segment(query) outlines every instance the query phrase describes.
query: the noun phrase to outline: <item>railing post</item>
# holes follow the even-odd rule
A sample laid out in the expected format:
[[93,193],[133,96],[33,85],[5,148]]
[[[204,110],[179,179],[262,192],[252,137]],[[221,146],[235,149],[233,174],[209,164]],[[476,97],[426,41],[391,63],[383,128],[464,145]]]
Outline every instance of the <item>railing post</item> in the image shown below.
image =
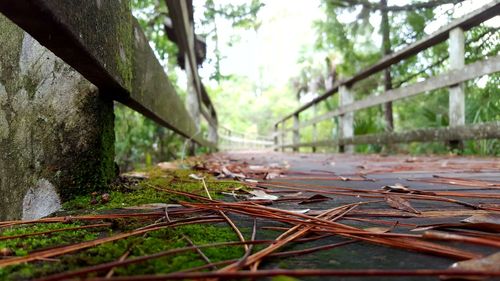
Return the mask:
[[[315,142],[317,141],[317,125],[315,122],[312,126],[312,141]],[[314,119],[317,115],[317,105],[315,102],[313,105],[313,117]],[[316,146],[312,146],[312,152],[316,152]]]
[[[465,125],[465,94],[463,82],[449,87],[449,127],[456,126]],[[464,46],[465,48],[464,31],[458,27],[451,30],[449,34],[449,60],[450,70],[462,69],[465,65],[465,57]],[[449,144],[452,149],[460,149],[463,143],[459,140],[452,140]]]
[[[293,116],[293,127],[294,125],[293,132],[293,138],[292,140],[294,145],[298,145],[300,142],[300,133],[298,128],[300,119],[299,118],[299,113],[298,113]],[[294,146],[293,149],[294,152],[298,152],[299,151],[299,147],[298,146]]]
[[[195,82],[194,78],[190,69],[189,59],[187,53],[185,56],[185,71],[187,80],[186,97],[186,106],[191,117],[196,127],[196,133],[198,133],[200,128],[200,103],[197,92],[195,86]],[[189,155],[193,155],[195,151],[196,145],[197,144],[190,140],[189,149]]]
[[281,152],[284,152],[285,150],[285,146],[284,148],[285,142],[285,136],[286,138],[285,129],[285,122],[284,120],[281,124]]
[[276,151],[278,151],[279,140],[278,129],[279,123],[276,123],[274,126],[274,134],[273,138],[274,140],[274,144],[275,146],[273,150]]
[[[208,131],[208,141],[209,141],[216,144],[217,146],[218,142],[218,125],[217,123],[213,125],[211,124],[209,124]],[[216,120],[216,118],[213,119]]]
[[[353,126],[354,112],[349,112],[340,116],[340,139],[344,138],[348,138],[353,136]],[[349,89],[346,85],[341,85],[339,88],[340,107],[353,103],[353,97]],[[339,152],[346,152],[353,153],[354,149],[353,145],[339,145]]]

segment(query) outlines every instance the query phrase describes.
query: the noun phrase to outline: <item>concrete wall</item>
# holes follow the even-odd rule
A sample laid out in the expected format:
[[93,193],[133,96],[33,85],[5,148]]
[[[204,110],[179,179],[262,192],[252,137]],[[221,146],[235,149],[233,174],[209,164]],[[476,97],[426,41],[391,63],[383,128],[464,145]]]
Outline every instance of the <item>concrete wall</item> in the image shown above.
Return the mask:
[[32,219],[47,215],[60,208],[61,202],[80,194],[87,194],[95,190],[103,189],[115,174],[114,161],[114,118],[112,101],[103,99],[99,93],[98,89],[73,69],[0,14],[0,215],[0,220],[19,218]]

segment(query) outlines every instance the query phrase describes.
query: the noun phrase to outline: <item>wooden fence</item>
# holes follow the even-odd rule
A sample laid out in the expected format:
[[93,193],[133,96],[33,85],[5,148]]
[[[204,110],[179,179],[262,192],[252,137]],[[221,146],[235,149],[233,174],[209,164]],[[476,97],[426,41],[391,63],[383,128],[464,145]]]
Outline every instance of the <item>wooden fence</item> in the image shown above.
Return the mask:
[[[185,57],[185,67],[188,81],[192,81],[193,92],[188,91],[189,111],[185,106],[155,55],[137,21],[131,14],[129,1],[77,1],[55,0],[0,0],[0,12],[31,35],[39,42],[79,72],[88,80],[99,88],[100,92],[126,105],[156,122],[201,145],[215,149],[217,145],[217,114],[204,88],[197,71],[198,65],[195,52],[195,37],[192,18],[192,8],[191,1],[166,0],[172,25],[165,25],[167,34],[174,34],[175,43],[179,46],[180,55]],[[199,115],[203,116],[209,125],[208,139],[201,135]]]
[[[491,3],[441,28],[432,34],[398,51],[386,56],[370,67],[347,79],[339,81],[323,94],[310,101],[280,120],[275,124],[273,136],[276,150],[290,148],[297,152],[300,147],[312,147],[314,152],[317,147],[330,147],[338,145],[340,151],[353,151],[353,145],[360,144],[383,144],[436,141],[449,141],[454,142],[471,139],[483,139],[500,138],[500,121],[475,124],[465,124],[465,96],[463,82],[500,71],[500,55],[496,55],[470,64],[465,64],[464,39],[464,32],[481,23],[500,14],[500,1],[496,0]],[[354,113],[360,110],[403,99],[445,87],[449,88],[449,127],[422,129],[404,132],[393,132],[365,135],[354,135]],[[445,40],[449,41],[449,71],[445,73],[405,86],[388,90],[379,95],[371,95],[363,99],[355,101],[351,90],[353,85],[414,55]],[[327,120],[338,118],[338,137],[334,139],[322,140],[315,139],[311,142],[301,142],[301,129],[312,125],[314,133],[317,123]],[[301,120],[300,115],[306,110],[313,107],[337,93],[339,97],[339,107],[326,113],[316,116],[308,120]],[[293,119],[293,125],[286,128],[286,121]],[[291,132],[291,143],[288,136]]]
[[218,148],[222,151],[252,150],[270,150],[274,147],[274,143],[272,138],[261,135],[249,134],[235,131],[222,126],[220,126],[218,135],[219,139]]

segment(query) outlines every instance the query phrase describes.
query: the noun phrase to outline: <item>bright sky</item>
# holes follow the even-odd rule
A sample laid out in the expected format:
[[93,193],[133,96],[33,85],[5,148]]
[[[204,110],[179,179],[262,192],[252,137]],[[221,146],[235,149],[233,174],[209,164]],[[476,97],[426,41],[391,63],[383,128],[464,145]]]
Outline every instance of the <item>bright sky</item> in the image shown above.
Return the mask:
[[[297,63],[300,55],[300,49],[304,46],[314,44],[316,37],[313,22],[324,17],[319,0],[263,0],[264,6],[259,13],[258,17],[262,24],[257,31],[252,30],[246,31],[239,30],[235,32],[227,21],[218,21],[219,36],[221,40],[220,49],[224,57],[221,63],[221,70],[223,74],[234,74],[248,77],[264,86],[272,85],[280,87],[288,83],[289,79],[300,72],[300,67]],[[456,10],[454,17],[458,18],[492,1],[493,0],[468,0],[463,3],[462,7]],[[429,24],[426,28],[426,33],[432,33],[447,22],[446,18],[441,18]],[[200,73],[206,82],[211,71],[210,66],[205,66],[205,69],[200,69]],[[412,1],[406,0],[389,0],[388,5],[405,5]],[[230,47],[226,43],[236,33],[241,39]],[[249,2],[244,0],[217,0],[216,3],[244,3]],[[202,10],[203,0],[194,0],[195,12]],[[490,25],[498,26],[500,22],[499,17],[489,20]],[[451,4],[442,6],[435,13],[439,14],[450,8]],[[375,15],[370,21],[377,26],[381,17]],[[353,21],[352,15],[345,15],[344,20]],[[373,40],[377,41],[382,40],[375,35]]]
[[[263,0],[264,5],[259,14],[259,19],[262,23],[259,29],[242,32],[240,41],[231,47],[221,44],[221,52],[226,57],[221,64],[222,74],[235,74],[248,77],[254,81],[259,81],[264,85],[271,85],[280,86],[288,83],[289,79],[300,71],[297,61],[299,57],[299,49],[305,44],[313,44],[315,39],[315,33],[312,28],[313,21],[323,16],[317,0]],[[228,40],[232,33],[230,24],[221,22],[218,27],[223,41]],[[208,69],[200,71],[203,76],[208,76]],[[234,3],[239,1],[229,1]],[[226,0],[221,2],[230,2]]]

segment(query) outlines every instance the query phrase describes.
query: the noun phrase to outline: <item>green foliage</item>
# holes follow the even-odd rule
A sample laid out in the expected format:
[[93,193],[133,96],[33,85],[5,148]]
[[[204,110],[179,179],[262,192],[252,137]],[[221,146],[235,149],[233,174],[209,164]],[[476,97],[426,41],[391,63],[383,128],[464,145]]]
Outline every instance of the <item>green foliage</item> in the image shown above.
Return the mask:
[[297,107],[296,101],[291,97],[284,94],[291,91],[286,88],[281,89],[273,87],[267,88],[260,88],[255,84],[251,82],[248,78],[235,76],[220,83],[217,87],[210,89],[213,101],[218,111],[219,120],[223,120],[225,126],[232,128],[247,128],[241,130],[247,133],[266,135],[270,134],[268,129],[273,127],[276,120],[281,117],[290,112],[291,109]]
[[115,123],[116,144],[115,148],[116,154],[116,161],[120,164],[121,171],[125,171],[150,166],[154,163],[165,161],[178,158],[182,152],[184,142],[183,138],[174,132],[156,124],[155,122],[132,110],[120,104],[116,104],[115,109],[116,118]]
[[[324,74],[331,70],[325,69],[325,64],[312,59],[315,53],[323,53],[330,59],[335,58],[334,70],[339,77],[350,76],[374,63],[382,57],[383,44],[388,44],[394,52],[426,36],[426,27],[437,18],[451,20],[454,13],[454,7],[462,1],[437,1],[433,4],[420,5],[422,1],[412,1],[395,9],[388,8],[390,41],[382,42],[381,31],[384,23],[373,19],[381,17],[383,1],[322,1],[325,17],[315,22],[317,37],[315,49],[305,51],[299,62],[303,67],[303,71],[292,80],[296,89],[307,86],[309,81],[325,79]],[[393,103],[395,131],[403,131],[421,128],[448,126],[448,97],[446,88]],[[448,51],[448,42],[443,42],[427,49],[392,66],[390,70],[393,88],[414,83],[447,71]],[[495,74],[466,83],[466,123],[475,123],[500,120],[498,90],[499,76]],[[466,64],[495,55],[500,51],[500,35],[495,29],[482,24],[466,32]],[[386,127],[383,112],[379,106],[355,112],[355,135],[384,132]],[[357,100],[365,98],[370,95],[383,94],[383,76],[379,73],[357,83],[351,89]],[[465,153],[488,155],[496,155],[500,153],[498,140],[466,141]],[[437,143],[413,143],[406,146],[399,146],[400,152],[421,153],[440,153],[449,151],[445,144]],[[371,145],[360,145],[355,148],[359,152],[379,152],[382,147]],[[312,130],[304,130],[301,139],[311,140]],[[311,114],[306,112],[304,120],[311,119]],[[444,7],[435,8],[445,3],[455,4]],[[335,137],[336,126],[331,120]],[[329,134],[324,139],[333,137]],[[318,127],[326,125],[319,123]]]

